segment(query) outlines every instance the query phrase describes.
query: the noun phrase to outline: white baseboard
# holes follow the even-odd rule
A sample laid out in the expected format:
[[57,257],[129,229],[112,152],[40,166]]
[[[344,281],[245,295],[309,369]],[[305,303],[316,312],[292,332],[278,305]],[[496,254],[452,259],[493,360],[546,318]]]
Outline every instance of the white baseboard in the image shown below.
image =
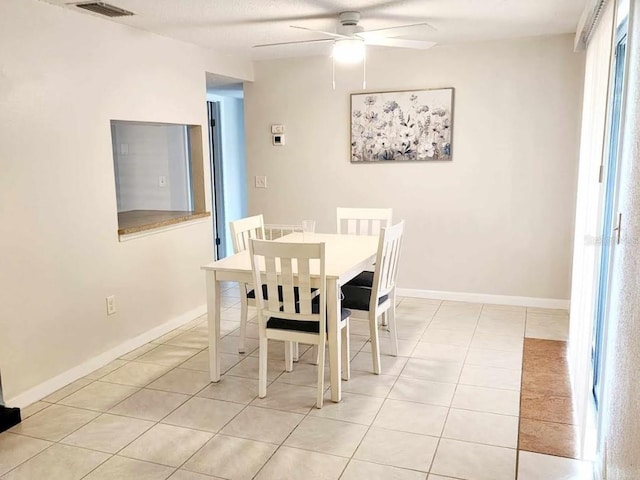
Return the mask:
[[465,302],[505,305],[531,307],[558,309],[568,309],[570,302],[568,299],[559,299],[513,296],[497,295],[474,293],[438,291],[414,289],[397,288],[397,295],[409,297]]
[[14,407],[24,408],[69,384],[85,376],[131,351],[207,313],[206,305],[201,305],[167,322],[126,341],[117,346],[78,365],[14,397],[6,400],[6,405]]

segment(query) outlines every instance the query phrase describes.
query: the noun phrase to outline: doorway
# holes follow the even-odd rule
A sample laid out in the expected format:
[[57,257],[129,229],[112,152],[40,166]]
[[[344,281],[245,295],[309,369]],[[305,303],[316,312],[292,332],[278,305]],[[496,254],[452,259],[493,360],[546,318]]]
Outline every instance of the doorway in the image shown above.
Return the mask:
[[607,312],[613,255],[619,229],[620,216],[616,211],[618,168],[620,149],[620,135],[621,127],[627,44],[627,23],[626,18],[620,25],[617,30],[612,72],[612,87],[609,104],[608,148],[603,161],[603,176],[604,190],[603,205],[602,242],[600,256],[600,263],[593,335],[592,352],[592,393],[597,409],[601,400],[604,353],[606,341]]
[[233,254],[233,246],[229,226],[230,222],[247,216],[247,188],[244,115],[244,85],[237,80],[207,73],[207,108],[209,121],[210,161],[211,172],[214,251],[216,260]]

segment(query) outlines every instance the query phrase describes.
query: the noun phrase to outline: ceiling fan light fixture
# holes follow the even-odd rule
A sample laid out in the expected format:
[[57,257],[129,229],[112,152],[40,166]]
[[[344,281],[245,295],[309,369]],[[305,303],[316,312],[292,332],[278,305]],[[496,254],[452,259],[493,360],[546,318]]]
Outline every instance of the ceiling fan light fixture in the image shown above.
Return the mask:
[[357,38],[350,38],[346,39],[339,39],[334,42],[332,55],[335,60],[340,63],[348,63],[352,64],[361,62],[364,58],[365,54],[365,44],[363,39]]

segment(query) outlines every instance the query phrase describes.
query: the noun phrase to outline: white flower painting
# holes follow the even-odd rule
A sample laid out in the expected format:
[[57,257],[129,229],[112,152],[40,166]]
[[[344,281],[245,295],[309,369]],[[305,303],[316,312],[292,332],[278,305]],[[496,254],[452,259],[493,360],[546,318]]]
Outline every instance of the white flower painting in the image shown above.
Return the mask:
[[405,161],[447,161],[451,159],[453,88],[446,89],[358,94],[351,94],[351,161],[355,163],[364,162]]

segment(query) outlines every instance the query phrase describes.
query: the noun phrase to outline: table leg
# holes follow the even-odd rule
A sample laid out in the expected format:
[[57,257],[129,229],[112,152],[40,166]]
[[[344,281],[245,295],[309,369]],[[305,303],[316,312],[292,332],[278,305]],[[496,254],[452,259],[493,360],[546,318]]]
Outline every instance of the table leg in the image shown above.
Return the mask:
[[207,312],[209,336],[209,358],[210,378],[212,382],[216,382],[220,381],[219,339],[220,337],[220,314],[221,310],[220,299],[220,285],[216,278],[216,272],[209,269],[206,273],[207,307]]
[[338,282],[334,279],[327,279],[327,288],[326,292],[327,298],[327,312],[328,334],[330,362],[331,392],[331,400],[338,403],[341,399],[341,338],[339,324],[340,315],[339,315],[341,303],[340,300]]

